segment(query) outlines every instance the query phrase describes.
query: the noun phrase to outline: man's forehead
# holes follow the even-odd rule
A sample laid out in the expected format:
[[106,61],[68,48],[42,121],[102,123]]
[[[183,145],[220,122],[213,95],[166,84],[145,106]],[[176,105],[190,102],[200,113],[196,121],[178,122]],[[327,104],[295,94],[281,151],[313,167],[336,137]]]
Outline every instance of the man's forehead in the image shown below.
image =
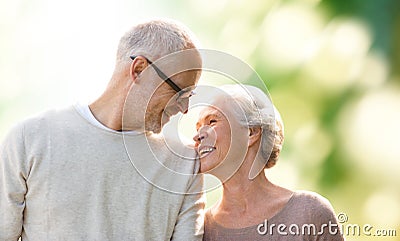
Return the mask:
[[166,73],[169,74],[174,74],[189,70],[201,70],[202,68],[202,60],[197,50],[187,50],[178,52],[163,56],[152,62],[162,67],[164,66],[168,68],[170,72]]
[[200,74],[199,75],[200,70],[187,70],[182,72],[175,74],[176,75],[169,77],[173,80],[179,85],[179,87],[185,91],[192,91],[196,88],[196,84],[197,84],[199,80]]

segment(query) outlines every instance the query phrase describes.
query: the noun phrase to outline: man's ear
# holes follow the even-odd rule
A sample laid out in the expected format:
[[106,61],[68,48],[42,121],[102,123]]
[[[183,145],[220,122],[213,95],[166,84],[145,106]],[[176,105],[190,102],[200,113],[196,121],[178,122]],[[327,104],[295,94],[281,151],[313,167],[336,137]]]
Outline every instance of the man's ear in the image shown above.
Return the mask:
[[262,132],[262,128],[260,127],[250,127],[249,130],[249,134],[248,145],[249,147],[253,145],[261,138]]
[[132,62],[130,69],[130,74],[133,81],[136,81],[141,72],[148,66],[148,62],[145,58],[141,56],[137,56]]

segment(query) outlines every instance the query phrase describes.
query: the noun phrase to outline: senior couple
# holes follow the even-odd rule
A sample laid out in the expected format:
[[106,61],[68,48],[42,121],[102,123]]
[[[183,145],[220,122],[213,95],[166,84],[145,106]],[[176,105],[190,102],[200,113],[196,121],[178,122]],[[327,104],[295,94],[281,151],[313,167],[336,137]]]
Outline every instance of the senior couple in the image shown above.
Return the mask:
[[[187,112],[190,98],[199,79],[202,66],[201,56],[189,31],[179,23],[162,20],[153,20],[136,25],[121,38],[118,48],[115,69],[106,90],[99,98],[89,105],[78,104],[62,110],[50,110],[16,124],[2,142],[0,150],[0,240],[226,240],[344,240],[338,229],[333,209],[328,200],[315,193],[306,191],[292,191],[270,182],[263,170],[274,166],[278,159],[284,139],[283,126],[279,113],[265,93],[256,87],[241,85],[221,86],[202,108],[196,124],[197,133],[194,137],[194,148],[187,147],[175,140],[169,140],[160,133],[163,127],[174,114]],[[204,210],[203,173],[212,174],[222,182],[223,190],[221,199],[208,210]]]

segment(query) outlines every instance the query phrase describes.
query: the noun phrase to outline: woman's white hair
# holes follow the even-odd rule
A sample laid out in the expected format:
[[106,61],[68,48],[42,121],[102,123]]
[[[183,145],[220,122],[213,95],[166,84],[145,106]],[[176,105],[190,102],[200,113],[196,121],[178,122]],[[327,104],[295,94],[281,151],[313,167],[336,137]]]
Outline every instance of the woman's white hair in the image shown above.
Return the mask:
[[186,27],[179,23],[171,20],[164,20],[153,20],[136,25],[123,35],[120,40],[117,52],[117,66],[122,66],[131,62],[130,56],[135,55],[142,55],[152,61],[154,61],[159,58],[166,55],[183,50],[196,48],[195,43],[196,41],[193,34]]
[[235,84],[237,85],[225,85],[218,87],[232,98],[238,106],[240,108],[234,108],[233,113],[241,125],[251,127],[261,127],[262,131],[262,138],[259,153],[260,151],[265,162],[265,168],[269,168],[275,165],[281,152],[284,138],[284,127],[283,122],[279,113],[268,96],[260,89],[253,86]]

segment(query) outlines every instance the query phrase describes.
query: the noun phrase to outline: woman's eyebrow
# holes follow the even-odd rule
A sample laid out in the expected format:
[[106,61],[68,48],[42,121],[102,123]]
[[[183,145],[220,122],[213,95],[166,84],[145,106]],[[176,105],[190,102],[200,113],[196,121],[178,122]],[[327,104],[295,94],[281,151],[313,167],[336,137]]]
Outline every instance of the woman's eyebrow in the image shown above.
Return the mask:
[[208,119],[217,117],[218,118],[221,116],[217,114],[219,113],[211,113],[207,115],[206,114],[205,118],[202,119],[207,120],[208,120]]
[[[211,114],[207,114],[204,118],[203,116],[200,120],[207,120],[213,117],[215,117],[219,118],[220,116],[218,114],[214,113],[209,113]],[[196,123],[196,129],[198,129],[200,125],[200,123],[198,120]]]

